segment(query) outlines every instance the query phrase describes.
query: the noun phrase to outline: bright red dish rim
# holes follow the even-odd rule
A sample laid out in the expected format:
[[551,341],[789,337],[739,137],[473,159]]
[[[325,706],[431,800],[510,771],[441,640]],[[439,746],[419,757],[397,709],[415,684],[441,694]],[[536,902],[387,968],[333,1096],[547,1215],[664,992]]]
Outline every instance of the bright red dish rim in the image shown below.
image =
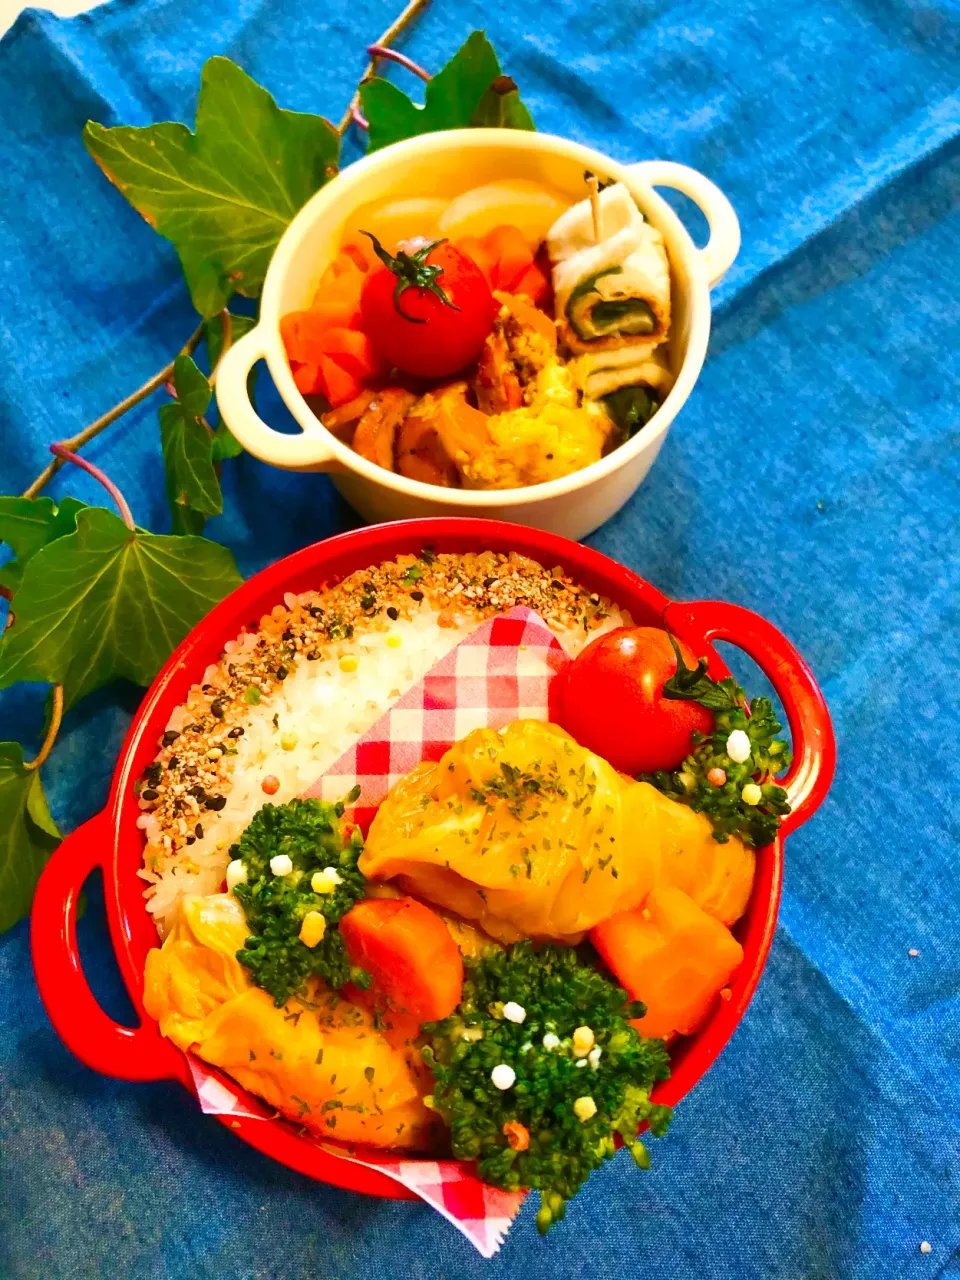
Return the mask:
[[[785,784],[793,807],[775,843],[759,851],[751,902],[737,929],[746,957],[731,984],[731,999],[720,1002],[701,1031],[673,1047],[671,1077],[654,1091],[657,1101],[674,1105],[690,1091],[720,1054],[746,1010],[766,962],[776,926],[783,871],[783,839],[814,812],[828,791],[835,767],[834,733],[823,697],[805,662],[786,638],[761,616],[738,606],[714,601],[675,603],[630,570],[595,551],[551,533],[492,520],[443,517],[365,527],[310,546],[264,569],[221,602],[184,640],[152,684],[130,728],[115,771],[108,805],[64,840],[48,863],[38,885],[31,922],[33,960],[40,994],[53,1025],[69,1049],[89,1067],[116,1078],[141,1081],[175,1078],[192,1088],[187,1060],[142,1010],[144,961],[158,937],[143,902],[143,881],[136,876],[143,850],[133,783],[153,757],[171,711],[244,624],[268,611],[288,591],[303,592],[369,565],[429,545],[440,551],[519,551],[551,567],[559,564],[587,587],[617,601],[639,624],[665,627],[709,659],[713,676],[729,674],[710,642],[730,641],[751,656],[770,679],[787,712],[795,756]],[[332,1185],[384,1198],[414,1199],[414,1194],[385,1175],[321,1151],[286,1121],[230,1117],[221,1117],[239,1137],[286,1166]],[[89,873],[102,867],[109,925],[119,968],[142,1023],[133,1029],[117,1024],[102,1011],[86,982],[78,954],[75,923],[78,895]],[[225,1076],[222,1081],[241,1098],[249,1096]]]

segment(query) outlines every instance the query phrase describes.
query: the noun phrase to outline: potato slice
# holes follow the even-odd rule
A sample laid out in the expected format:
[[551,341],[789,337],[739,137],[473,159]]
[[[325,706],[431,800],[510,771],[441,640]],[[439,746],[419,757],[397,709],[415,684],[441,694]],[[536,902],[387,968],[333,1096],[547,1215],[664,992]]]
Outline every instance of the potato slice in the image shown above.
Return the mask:
[[439,218],[439,233],[455,241],[466,236],[482,237],[499,225],[518,226],[533,250],[545,240],[548,230],[560,215],[570,206],[570,202],[558,193],[532,180],[510,179],[473,188],[454,198]]
[[371,243],[360,231],[367,231],[376,236],[390,253],[395,253],[399,241],[419,236],[434,238],[439,236],[438,222],[450,203],[442,198],[414,197],[377,204],[364,206],[349,218],[344,226],[343,243],[359,241],[366,249]]

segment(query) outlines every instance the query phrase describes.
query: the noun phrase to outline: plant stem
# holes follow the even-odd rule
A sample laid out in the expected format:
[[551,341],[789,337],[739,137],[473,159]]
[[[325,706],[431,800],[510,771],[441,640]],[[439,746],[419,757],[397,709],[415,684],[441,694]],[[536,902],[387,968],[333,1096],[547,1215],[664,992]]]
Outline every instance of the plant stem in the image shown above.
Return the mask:
[[232,344],[232,317],[228,309],[224,308],[220,314],[222,329],[222,335],[221,350],[216,363],[209,376],[209,382],[211,387],[215,386],[218,373],[224,359]]
[[64,461],[68,461],[79,467],[98,480],[114,500],[123,521],[132,532],[135,528],[131,511],[122,494],[117,487],[102,470],[87,460],[74,453],[63,445],[55,443],[49,446],[50,451]]
[[[63,441],[61,446],[71,452],[75,452],[111,424],[150,395],[172,377],[174,361],[171,362],[136,390],[77,434]],[[59,454],[23,493],[23,497],[32,498],[36,496],[63,465],[63,458]],[[204,327],[201,323],[184,345],[179,354],[191,354],[199,343],[203,335]]]
[[[382,49],[390,45],[407,27],[430,0],[410,0],[401,13],[379,38],[375,46]],[[338,127],[339,134],[343,136],[352,120],[356,119],[355,112],[359,111],[360,98],[358,87]],[[360,81],[361,85],[375,74],[378,58],[372,57]]]
[[37,755],[33,761],[24,763],[24,769],[29,770],[37,770],[45,763],[51,752],[59,732],[63,714],[64,696],[63,686],[58,684],[53,687],[53,701],[50,722],[43,742]]
[[382,45],[370,45],[367,50],[368,54],[373,58],[380,58],[393,61],[420,77],[424,82],[428,82],[433,78],[426,70],[407,56]]

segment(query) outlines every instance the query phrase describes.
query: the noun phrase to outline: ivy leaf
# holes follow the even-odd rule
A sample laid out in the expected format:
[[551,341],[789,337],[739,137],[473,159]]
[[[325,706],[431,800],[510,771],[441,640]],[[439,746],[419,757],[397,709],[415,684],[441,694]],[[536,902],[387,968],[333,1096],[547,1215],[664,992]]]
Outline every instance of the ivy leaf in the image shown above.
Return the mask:
[[534,131],[536,127],[529,111],[520,99],[517,85],[510,76],[502,75],[495,79],[481,99],[469,122],[472,127],[498,127]]
[[78,513],[86,508],[87,504],[71,496],[62,499],[58,506],[54,522],[51,541],[71,533],[75,532]]
[[10,546],[22,564],[50,540],[58,507],[48,496],[34,499],[3,495],[0,499],[0,539]]
[[228,58],[213,57],[203,67],[195,133],[181,123],[167,122],[141,128],[124,126],[106,128],[90,120],[84,131],[84,143],[105,174],[151,225],[177,248],[194,305],[207,318],[222,310],[235,291],[249,297],[258,297],[272,252],[295,213],[336,172],[340,142],[336,129],[323,117],[280,110],[271,95]]
[[22,680],[64,685],[66,707],[100,686],[122,677],[146,686],[173,649],[208,610],[241,582],[232,554],[222,546],[198,537],[171,537],[130,530],[115,514],[103,508],[91,507],[77,513],[77,531],[48,544],[28,561],[16,599],[16,620],[0,642],[0,689]]
[[[238,456],[243,453],[243,448],[222,420],[214,432],[212,446],[212,458],[214,463],[221,462]],[[216,367],[222,354],[223,334],[223,325],[221,317],[217,316],[205,321],[205,334],[208,356],[211,369]],[[237,342],[258,323],[255,318],[231,312],[231,343]],[[247,381],[248,394],[252,400],[257,371],[256,364],[249,374]]]
[[0,585],[14,592],[20,582],[24,563],[51,538],[56,514],[56,507],[52,500],[46,497],[34,499],[0,495],[0,541],[6,543],[14,553],[15,558],[7,561],[0,569]]
[[28,913],[39,875],[50,854],[60,841],[60,835],[50,815],[38,771],[25,769],[22,748],[18,742],[1,742],[0,747],[0,934],[10,928]]
[[0,567],[0,584],[14,593],[21,582],[24,565],[43,545],[74,530],[76,512],[86,505],[71,497],[64,498],[58,508],[47,496],[33,499],[2,495],[0,499],[0,539],[14,551],[15,557]]
[[175,531],[181,533],[200,533],[206,517],[222,512],[222,496],[212,457],[212,434],[204,419],[212,394],[208,379],[189,356],[178,356],[174,365],[174,383],[178,399],[161,407],[159,413],[168,502],[171,509]]
[[[528,111],[520,102],[515,85],[501,96],[512,100],[496,112],[488,95],[499,96],[493,86],[508,79],[504,77],[494,49],[482,31],[474,31],[456,54],[426,86],[423,107],[418,106],[390,81],[375,76],[360,88],[363,111],[369,125],[369,153],[401,140],[433,132],[479,125],[500,124],[506,127],[533,129],[534,125]],[[503,118],[494,120],[493,114],[500,114]]]

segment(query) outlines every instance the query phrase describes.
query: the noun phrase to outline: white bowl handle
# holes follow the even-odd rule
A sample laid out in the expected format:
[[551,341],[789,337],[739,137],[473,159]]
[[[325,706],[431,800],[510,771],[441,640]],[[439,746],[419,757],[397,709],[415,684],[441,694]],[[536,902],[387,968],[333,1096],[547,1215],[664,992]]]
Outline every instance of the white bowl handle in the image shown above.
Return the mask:
[[699,252],[704,263],[709,287],[713,288],[718,284],[734,261],[740,248],[741,238],[738,218],[728,199],[714,183],[696,170],[679,163],[657,160],[648,160],[629,165],[628,173],[651,186],[665,186],[677,189],[694,201],[707,219],[710,233],[708,242]]
[[253,365],[266,354],[264,327],[258,325],[231,347],[223,358],[216,377],[216,397],[221,416],[240,444],[254,456],[277,467],[294,470],[327,470],[338,465],[325,430],[320,426],[315,433],[304,431],[298,435],[277,432],[260,418],[250,400],[247,387],[248,377]]

